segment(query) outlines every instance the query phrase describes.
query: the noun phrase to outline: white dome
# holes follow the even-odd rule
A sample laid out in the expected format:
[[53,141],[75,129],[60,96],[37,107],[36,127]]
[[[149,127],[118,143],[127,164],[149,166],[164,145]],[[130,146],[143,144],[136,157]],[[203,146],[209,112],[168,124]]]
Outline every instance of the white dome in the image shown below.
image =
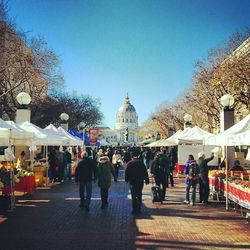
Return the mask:
[[119,109],[117,113],[116,119],[116,123],[115,128],[119,130],[122,129],[126,128],[133,129],[137,129],[138,125],[138,117],[135,108],[130,102],[128,95],[127,95],[124,102],[120,108]]
[[118,113],[129,112],[136,112],[136,111],[133,105],[130,103],[128,95],[125,99],[125,100],[122,106],[119,108]]

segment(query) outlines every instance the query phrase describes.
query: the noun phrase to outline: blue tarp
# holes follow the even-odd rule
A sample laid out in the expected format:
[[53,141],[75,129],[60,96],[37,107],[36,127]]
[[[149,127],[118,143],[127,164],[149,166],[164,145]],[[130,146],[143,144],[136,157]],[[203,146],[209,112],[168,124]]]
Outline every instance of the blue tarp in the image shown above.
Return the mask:
[[[82,140],[83,140],[83,132],[78,132],[72,129],[71,129],[67,131],[69,132],[69,133],[74,136]],[[89,137],[87,133],[84,133],[84,145],[89,145]],[[95,146],[99,146],[101,144],[99,143],[101,142],[97,141]]]

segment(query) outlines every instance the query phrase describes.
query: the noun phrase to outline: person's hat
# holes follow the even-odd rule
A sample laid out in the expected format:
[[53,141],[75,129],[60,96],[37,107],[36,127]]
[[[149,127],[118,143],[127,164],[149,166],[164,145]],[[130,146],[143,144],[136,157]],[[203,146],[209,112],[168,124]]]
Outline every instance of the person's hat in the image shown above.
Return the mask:
[[234,162],[234,165],[240,164],[240,162],[237,158]]
[[200,158],[204,156],[205,156],[205,152],[203,151],[202,151],[198,153],[198,158]]

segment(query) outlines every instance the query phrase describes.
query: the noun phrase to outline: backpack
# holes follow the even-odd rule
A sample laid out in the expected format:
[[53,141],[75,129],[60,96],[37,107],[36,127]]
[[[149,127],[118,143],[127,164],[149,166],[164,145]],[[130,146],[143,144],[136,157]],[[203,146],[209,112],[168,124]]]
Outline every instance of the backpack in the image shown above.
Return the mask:
[[160,154],[157,159],[157,163],[156,164],[159,172],[163,174],[167,174],[166,175],[170,174],[170,170],[169,161],[167,157],[168,156],[162,155],[164,154]]
[[190,165],[188,177],[189,175],[190,179],[197,180],[199,177],[199,168],[197,164],[195,163],[194,163],[190,164]]

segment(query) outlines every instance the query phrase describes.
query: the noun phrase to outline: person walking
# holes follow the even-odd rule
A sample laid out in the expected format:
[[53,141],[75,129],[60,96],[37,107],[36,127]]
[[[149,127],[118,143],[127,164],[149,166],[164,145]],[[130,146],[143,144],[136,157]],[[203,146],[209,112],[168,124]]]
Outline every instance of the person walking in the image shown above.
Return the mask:
[[72,179],[72,168],[71,170],[72,158],[71,151],[68,147],[65,151],[67,166],[65,175],[67,180],[67,177],[69,181],[70,180]]
[[155,181],[156,185],[162,188],[162,200],[165,200],[167,184],[168,184],[168,178],[170,174],[170,167],[169,160],[166,154],[166,151],[164,147],[161,147],[160,152],[156,155],[155,159],[152,164],[151,169],[151,174],[153,174]]
[[108,191],[111,185],[111,175],[113,175],[115,183],[117,180],[115,173],[114,168],[110,161],[109,157],[105,155],[102,156],[100,156],[99,161],[97,167],[97,172],[98,186],[100,187],[101,199],[102,203],[101,208],[104,209],[108,204]]
[[132,212],[133,214],[140,213],[141,209],[142,197],[142,191],[144,183],[149,184],[149,179],[147,171],[145,165],[138,158],[139,153],[135,150],[132,153],[132,160],[128,162],[125,172],[125,181],[129,183],[132,200]]
[[58,164],[58,160],[57,158],[55,149],[54,148],[50,151],[48,160],[49,164],[49,176],[51,183],[55,182],[57,180],[58,176],[59,165]]
[[[88,153],[84,150],[81,155],[81,159],[78,164],[76,168],[75,175],[75,182],[77,183],[79,182],[80,205],[80,208],[84,208],[88,213],[90,204],[92,192],[92,181],[96,179],[96,166],[94,162],[91,158],[88,158]],[[86,190],[86,200],[85,197],[85,188]]]
[[[176,148],[174,147],[172,148],[171,148],[169,156],[170,164],[169,163],[170,167],[170,172],[169,176],[171,187],[174,187],[174,173],[173,173],[175,169],[175,166],[177,162],[177,155]],[[167,186],[168,188],[168,184],[169,184],[167,181]]]
[[212,153],[211,157],[207,158],[205,158],[205,153],[203,152],[199,152],[198,155],[198,164],[200,175],[200,193],[199,191],[200,197],[200,202],[204,204],[206,204],[208,203],[209,191],[208,170],[208,162],[210,162],[214,157],[214,153]]
[[119,150],[116,150],[113,155],[112,159],[112,163],[114,167],[116,176],[118,180],[119,175],[119,171],[121,167],[123,164],[123,162],[121,154]]
[[127,165],[127,164],[131,159],[131,152],[130,147],[127,147],[125,153],[124,151],[123,159],[125,164]]

